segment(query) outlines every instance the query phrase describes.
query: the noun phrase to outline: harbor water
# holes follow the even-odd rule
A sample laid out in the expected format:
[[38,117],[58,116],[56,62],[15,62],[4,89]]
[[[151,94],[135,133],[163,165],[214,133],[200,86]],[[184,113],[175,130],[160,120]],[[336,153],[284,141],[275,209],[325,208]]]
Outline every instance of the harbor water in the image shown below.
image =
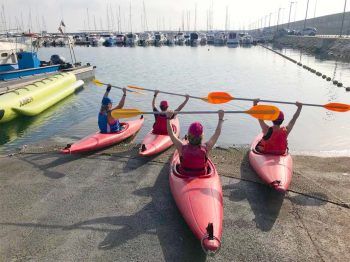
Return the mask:
[[[332,84],[270,51],[259,46],[230,48],[224,47],[176,47],[118,48],[92,47],[75,47],[76,58],[84,63],[88,62],[97,66],[96,76],[98,80],[120,86],[132,85],[205,97],[210,91],[225,91],[236,97],[256,98],[324,104],[335,101],[350,104],[350,92]],[[97,116],[105,87],[99,87],[87,82],[83,91],[68,98],[36,117],[18,119],[0,126],[0,151],[10,151],[28,144],[50,139],[58,143],[69,139],[73,142],[97,130]],[[350,155],[350,112],[339,113],[316,107],[303,107],[302,112],[289,138],[289,149],[295,154],[330,155]],[[247,146],[260,131],[258,121],[250,115],[225,115],[224,129],[217,145],[226,147],[236,145]],[[343,83],[345,87],[350,86],[350,64],[337,61],[317,58],[311,55],[304,54],[297,50],[285,49],[283,53]],[[252,106],[252,102],[236,101],[220,105],[212,105],[199,100],[190,100],[184,110],[246,110]],[[204,124],[206,139],[214,132],[217,122],[217,115],[204,116],[187,115],[180,118],[183,135],[192,121],[200,121]],[[125,108],[136,108],[150,112],[153,93],[146,92],[140,95],[128,94]],[[43,60],[48,60],[52,54],[58,54],[70,59],[69,51],[65,48],[41,48],[38,56]],[[154,120],[153,116],[146,116],[146,122],[134,141],[139,142],[151,128]],[[296,109],[294,105],[277,105],[285,114],[285,125],[291,119]],[[171,109],[177,107],[184,99],[160,94],[157,103],[164,99],[169,101]],[[110,95],[116,105],[119,101],[122,92],[114,88]]]

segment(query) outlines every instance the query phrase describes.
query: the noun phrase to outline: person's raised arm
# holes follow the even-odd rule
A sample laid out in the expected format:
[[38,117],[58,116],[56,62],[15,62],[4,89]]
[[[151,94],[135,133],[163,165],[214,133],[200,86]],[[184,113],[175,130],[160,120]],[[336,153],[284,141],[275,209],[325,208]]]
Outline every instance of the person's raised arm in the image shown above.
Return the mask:
[[155,110],[156,108],[156,103],[155,103],[157,95],[158,95],[159,91],[160,90],[155,90],[154,95],[152,102],[152,110]]
[[106,91],[103,97],[108,97],[109,93],[111,89],[111,85],[109,84],[108,83],[106,90]]
[[189,99],[189,95],[187,93],[186,96],[185,101],[181,104],[179,106],[175,111],[179,112],[180,111],[182,110],[187,103]]
[[221,133],[222,125],[224,121],[223,119],[224,115],[224,111],[223,110],[219,110],[218,113],[218,123],[214,134],[206,143],[207,152],[208,152],[213,148],[217,141]]
[[[259,124],[261,128],[263,133],[266,134],[267,130],[268,132],[269,127],[264,121],[259,119],[258,122],[259,120]],[[253,106],[256,106],[260,100],[261,99],[255,99],[253,103]]]
[[166,114],[167,116],[167,130],[168,134],[170,137],[174,145],[181,155],[182,145],[183,145],[181,140],[177,137],[175,135],[173,131],[173,129],[171,125],[171,119],[172,119],[174,115],[174,111],[169,110]]
[[287,127],[287,134],[289,134],[293,128],[296,122],[296,121],[300,115],[302,108],[302,103],[298,102],[296,102],[297,109],[294,115],[293,116],[293,117],[289,123]]
[[119,103],[113,110],[116,109],[122,109],[124,107],[126,96],[126,88],[123,88],[122,91],[123,91],[123,95]]

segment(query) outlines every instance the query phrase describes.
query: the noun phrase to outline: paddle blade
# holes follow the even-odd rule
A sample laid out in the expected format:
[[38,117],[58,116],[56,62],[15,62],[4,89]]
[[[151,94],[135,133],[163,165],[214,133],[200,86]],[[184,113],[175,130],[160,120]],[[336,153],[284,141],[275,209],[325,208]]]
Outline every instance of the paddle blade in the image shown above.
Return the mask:
[[325,108],[332,111],[341,112],[346,112],[350,110],[350,105],[339,103],[329,103],[325,105],[324,104],[324,108]]
[[116,119],[123,118],[130,118],[135,117],[142,114],[143,112],[137,109],[116,109],[111,112],[112,117]]
[[104,84],[98,80],[97,79],[93,79],[92,81],[95,85],[99,86],[103,86]]
[[279,115],[280,110],[277,107],[268,105],[258,105],[254,106],[245,112],[256,118],[262,120],[267,120],[272,121],[277,119]]
[[208,102],[212,104],[221,104],[226,103],[234,99],[231,95],[225,92],[212,92],[208,94],[207,101]]
[[133,89],[144,90],[144,88],[136,86],[130,85],[129,85],[126,87]]

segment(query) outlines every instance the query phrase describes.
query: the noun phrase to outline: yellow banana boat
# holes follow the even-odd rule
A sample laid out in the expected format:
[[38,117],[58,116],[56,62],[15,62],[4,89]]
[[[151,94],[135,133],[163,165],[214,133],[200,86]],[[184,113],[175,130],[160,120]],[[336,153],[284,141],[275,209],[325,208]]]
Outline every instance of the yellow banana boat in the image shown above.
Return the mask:
[[59,90],[50,96],[45,99],[41,100],[36,103],[32,104],[27,104],[21,107],[12,108],[14,109],[14,110],[22,115],[30,116],[34,116],[39,114],[48,108],[52,106],[68,96],[72,94],[78,89],[83,86],[84,82],[85,81],[79,80],[74,83],[66,87],[61,90]]
[[77,81],[75,75],[71,73],[61,73],[41,80],[7,93],[0,96],[0,123],[7,122],[23,114],[33,116],[38,114],[45,110],[66,97],[72,94],[75,90],[83,85],[83,81]]

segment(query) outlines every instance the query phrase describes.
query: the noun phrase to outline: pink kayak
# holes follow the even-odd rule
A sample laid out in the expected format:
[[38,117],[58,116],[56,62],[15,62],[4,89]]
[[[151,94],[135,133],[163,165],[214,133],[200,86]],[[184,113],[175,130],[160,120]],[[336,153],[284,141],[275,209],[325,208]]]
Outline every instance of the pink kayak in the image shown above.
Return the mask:
[[263,154],[256,152],[255,148],[258,143],[262,138],[263,134],[256,137],[251,146],[249,154],[249,160],[250,164],[262,180],[265,183],[269,185],[278,191],[283,193],[286,192],[290,184],[292,177],[293,169],[293,165],[292,158],[289,153],[282,155],[277,155]]
[[120,142],[130,137],[139,131],[143,124],[144,120],[143,115],[141,118],[136,120],[130,121],[123,123],[121,123],[124,129],[118,132],[112,133],[103,134],[99,132],[96,133],[84,138],[77,142],[71,145],[67,145],[66,149],[61,150],[62,153],[67,154],[71,154],[88,152],[93,151],[111,146]]
[[177,169],[180,164],[178,151],[175,151],[171,163],[169,181],[172,194],[177,206],[189,227],[197,238],[201,241],[202,247],[205,252],[216,252],[220,249],[222,233],[223,211],[223,198],[221,182],[215,166],[209,158],[209,171],[208,175],[195,177],[184,176],[179,173]]
[[[140,148],[139,153],[142,156],[149,156],[154,155],[160,153],[164,151],[173,145],[173,143],[171,140],[169,135],[161,135],[153,134],[151,130],[145,137],[142,143]],[[176,118],[172,120],[172,125],[174,130],[177,137],[180,135],[180,127],[178,118],[176,116]]]

